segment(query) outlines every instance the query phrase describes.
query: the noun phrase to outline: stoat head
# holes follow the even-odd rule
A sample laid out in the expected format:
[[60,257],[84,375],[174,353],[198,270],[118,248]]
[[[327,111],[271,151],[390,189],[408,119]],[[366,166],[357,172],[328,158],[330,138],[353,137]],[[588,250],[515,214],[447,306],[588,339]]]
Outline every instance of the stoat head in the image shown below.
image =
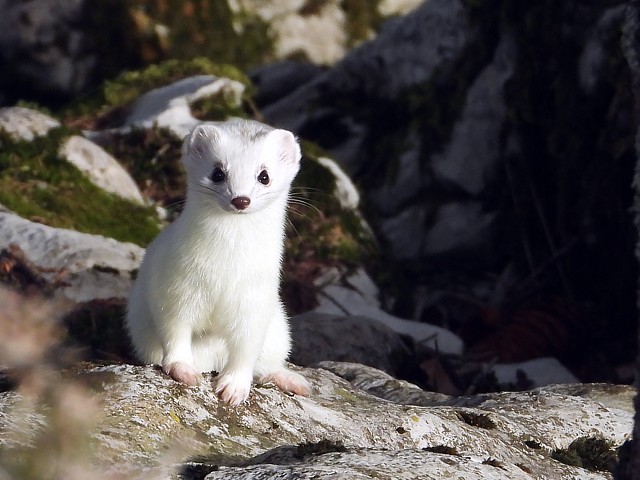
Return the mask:
[[301,156],[300,148],[293,134],[285,130],[273,128],[255,121],[235,121],[202,124],[196,127],[185,140],[183,148],[183,161],[187,174],[188,187],[187,200],[204,202],[207,206],[231,213],[249,213],[257,211],[277,201],[286,202],[291,183],[299,169]]

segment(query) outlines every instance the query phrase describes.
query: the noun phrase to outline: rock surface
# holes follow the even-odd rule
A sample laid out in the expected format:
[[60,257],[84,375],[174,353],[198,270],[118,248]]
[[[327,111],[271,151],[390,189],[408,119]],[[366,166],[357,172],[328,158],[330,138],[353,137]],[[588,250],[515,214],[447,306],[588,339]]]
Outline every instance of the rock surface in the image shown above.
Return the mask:
[[119,242],[113,239],[62,229],[58,229],[32,222],[8,213],[0,213],[0,250],[15,244],[23,251],[27,259],[39,269],[44,277],[49,279],[52,284],[63,284],[58,291],[64,296],[76,302],[113,298],[126,298],[132,284],[132,273],[141,262],[144,250],[137,245]]
[[444,328],[426,323],[399,318],[386,312],[381,308],[378,296],[378,289],[364,270],[359,270],[352,275],[345,278],[331,271],[316,281],[319,287],[318,298],[319,304],[315,311],[321,313],[327,313],[335,315],[352,315],[365,317],[383,324],[399,334],[406,335],[414,339],[414,341],[432,349],[447,354],[461,354],[463,350],[463,342],[459,337]]
[[413,359],[411,348],[398,333],[381,323],[366,317],[327,314],[315,312],[308,312],[292,318],[290,322],[293,344],[290,360],[300,366],[312,366],[322,361],[329,360],[358,363],[375,367],[396,376],[400,374],[401,369]]
[[[184,477],[190,478],[188,471],[209,474],[209,478],[267,478],[271,475],[285,472],[293,478],[307,478],[312,475],[337,475],[330,478],[364,478],[374,474],[381,478],[444,478],[452,474],[464,478],[566,478],[605,479],[609,474],[566,465],[552,458],[551,452],[568,447],[573,441],[586,437],[600,438],[618,446],[628,437],[632,425],[631,388],[596,385],[541,389],[528,392],[490,394],[449,400],[436,407],[400,405],[368,395],[323,369],[306,369],[302,372],[312,383],[314,391],[310,398],[287,396],[275,388],[256,387],[247,404],[234,409],[217,402],[209,377],[198,387],[184,388],[153,368],[113,365],[83,369],[71,377],[93,387],[102,412],[91,435],[95,465],[126,475],[140,474],[143,467],[146,475],[167,475],[181,469]],[[18,425],[9,421],[16,412],[31,415],[26,436],[36,436],[39,428],[50,420],[38,405],[22,401],[20,395],[9,392],[0,396],[2,429],[8,434],[0,437],[5,452],[17,447],[13,431]]]
[[[350,51],[340,62],[262,107],[267,120],[317,143],[336,159],[361,189],[368,221],[409,285],[397,310],[404,311],[421,302],[420,289],[439,281],[441,264],[451,275],[460,275],[463,292],[475,289],[487,272],[496,273],[512,266],[517,273],[508,292],[519,300],[532,292],[513,292],[532,278],[541,278],[558,294],[590,305],[597,295],[601,317],[628,318],[628,325],[635,324],[635,273],[624,266],[632,264],[633,228],[625,211],[631,200],[629,185],[633,164],[629,75],[620,50],[620,31],[624,2],[568,7],[573,13],[552,26],[546,22],[554,8],[549,4],[521,4],[521,8],[510,2],[483,4],[446,0],[429,0],[407,15],[387,22],[375,38]],[[605,282],[594,288],[591,279],[616,279],[625,302]],[[607,252],[625,248],[627,260],[614,266]],[[611,178],[611,191],[598,193],[586,184],[600,185],[603,177]],[[627,232],[623,240],[614,240],[611,231]],[[426,310],[415,310],[409,316],[427,318]]]
[[50,116],[34,110],[21,107],[6,107],[0,109],[0,130],[3,130],[16,140],[24,140],[31,141],[34,137],[45,135],[49,130],[60,126],[60,122]]
[[246,87],[240,82],[225,78],[219,78],[209,75],[201,75],[186,78],[165,86],[154,89],[141,96],[135,103],[125,123],[125,127],[150,128],[154,126],[169,128],[180,138],[184,137],[201,121],[193,117],[191,113],[190,104],[204,97],[221,95],[236,105],[240,105],[243,91]]
[[59,155],[74,165],[89,177],[94,184],[103,189],[136,203],[143,203],[142,194],[129,174],[118,161],[93,142],[81,136],[75,135],[68,138],[65,143],[61,146]]

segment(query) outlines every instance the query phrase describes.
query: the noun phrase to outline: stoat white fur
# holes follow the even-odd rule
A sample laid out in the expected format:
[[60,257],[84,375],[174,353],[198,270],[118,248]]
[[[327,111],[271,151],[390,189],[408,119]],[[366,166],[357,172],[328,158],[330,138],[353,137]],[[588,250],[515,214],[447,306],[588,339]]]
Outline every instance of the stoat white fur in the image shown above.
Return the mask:
[[203,124],[196,127],[183,143],[183,159],[188,181],[186,206],[178,219],[170,225],[149,245],[129,299],[126,322],[136,354],[145,363],[161,365],[164,372],[180,382],[193,386],[202,380],[201,372],[217,371],[216,392],[222,400],[236,405],[247,399],[253,378],[262,383],[273,382],[286,391],[308,396],[310,386],[302,376],[287,369],[285,364],[290,348],[290,335],[286,316],[279,294],[279,287],[286,209],[291,182],[299,170],[301,155],[299,145],[291,132],[272,128],[255,121],[237,121]]

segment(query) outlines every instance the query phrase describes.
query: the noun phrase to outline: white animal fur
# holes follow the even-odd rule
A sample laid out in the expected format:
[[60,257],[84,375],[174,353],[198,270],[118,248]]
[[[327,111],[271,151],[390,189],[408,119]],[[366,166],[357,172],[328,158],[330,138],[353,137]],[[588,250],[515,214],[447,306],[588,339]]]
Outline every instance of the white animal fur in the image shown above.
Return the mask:
[[[144,363],[161,364],[165,372],[182,383],[195,384],[201,379],[200,372],[218,371],[216,391],[224,401],[238,405],[247,398],[253,377],[262,382],[273,381],[282,389],[305,395],[309,393],[309,385],[303,377],[287,369],[284,363],[290,351],[290,335],[285,312],[279,296],[279,284],[287,200],[291,183],[298,171],[301,155],[299,146],[291,132],[272,128],[254,121],[232,121],[199,125],[184,141],[183,161],[187,174],[187,199],[185,208],[179,218],[165,229],[149,246],[130,296],[126,321],[135,352]],[[245,210],[239,210],[230,202],[236,197],[248,197],[251,203]],[[217,166],[227,174],[224,182],[214,183],[210,177]],[[256,179],[265,169],[271,182],[265,186]]]

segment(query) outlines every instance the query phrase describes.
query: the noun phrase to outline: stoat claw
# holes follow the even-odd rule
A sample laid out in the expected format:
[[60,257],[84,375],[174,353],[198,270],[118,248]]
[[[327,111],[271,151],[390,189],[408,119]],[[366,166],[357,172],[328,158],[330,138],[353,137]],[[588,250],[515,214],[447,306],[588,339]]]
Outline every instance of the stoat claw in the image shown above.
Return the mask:
[[246,375],[230,372],[228,373],[223,373],[216,379],[215,391],[221,400],[234,406],[238,406],[248,398],[251,386],[251,375]]
[[309,396],[311,392],[311,385],[304,377],[299,374],[287,369],[283,369],[267,375],[261,378],[261,383],[268,383],[272,382],[282,390],[288,392],[303,396]]
[[162,366],[162,368],[164,373],[168,375],[176,381],[191,386],[198,385],[202,380],[202,375],[192,366],[186,363],[180,362],[172,362]]

